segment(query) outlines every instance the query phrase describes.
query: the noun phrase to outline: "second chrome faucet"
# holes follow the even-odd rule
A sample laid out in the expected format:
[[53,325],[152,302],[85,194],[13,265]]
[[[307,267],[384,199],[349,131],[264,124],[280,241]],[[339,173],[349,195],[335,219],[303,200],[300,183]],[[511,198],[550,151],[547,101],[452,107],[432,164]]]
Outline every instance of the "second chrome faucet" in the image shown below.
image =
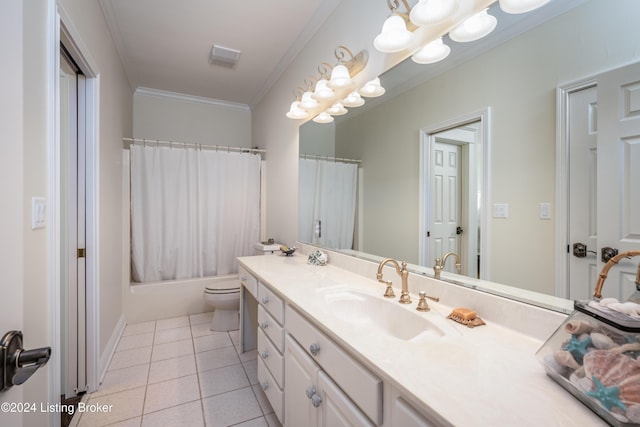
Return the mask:
[[387,290],[384,295],[387,297],[394,297],[395,295],[391,287],[391,281],[384,281],[382,270],[387,263],[391,263],[395,268],[397,273],[401,276],[402,284],[401,296],[400,297],[399,302],[405,304],[411,303],[411,299],[408,290],[408,272],[406,268],[407,264],[403,261],[401,265],[395,260],[391,258],[386,258],[380,262],[376,276],[378,281],[387,285]]
[[435,275],[435,279],[440,279],[441,275],[441,271],[444,269],[447,259],[452,255],[455,259],[455,265],[456,271],[460,272],[461,268],[461,264],[459,256],[453,252],[448,252],[441,258],[436,258],[434,267],[433,267]]

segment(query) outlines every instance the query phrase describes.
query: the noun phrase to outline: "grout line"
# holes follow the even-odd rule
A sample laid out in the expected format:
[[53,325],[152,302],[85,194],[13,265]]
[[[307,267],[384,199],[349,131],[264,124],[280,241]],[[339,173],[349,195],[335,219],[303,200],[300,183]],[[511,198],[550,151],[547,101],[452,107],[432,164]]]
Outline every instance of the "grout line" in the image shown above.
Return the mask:
[[[239,342],[237,346],[233,338],[234,334],[239,334],[237,330],[226,332],[226,337],[230,345],[214,348],[203,352],[227,349],[232,346],[239,362],[199,372],[196,355],[195,339],[215,335],[209,334],[195,337],[193,332],[191,318],[188,316],[189,328],[189,338],[185,339],[180,339],[163,343],[155,343],[158,332],[176,328],[159,329],[156,320],[152,331],[129,335],[127,336],[132,336],[152,333],[153,335],[150,360],[146,363],[123,367],[112,371],[130,368],[146,364],[146,382],[141,386],[125,389],[102,395],[100,397],[112,395],[135,389],[144,387],[144,395],[140,415],[117,422],[133,420],[139,417],[141,426],[144,421],[146,415],[155,413],[164,410],[199,401],[203,423],[207,423],[205,415],[204,400],[200,375],[214,370],[227,368],[240,365],[248,386],[236,388],[208,396],[206,398],[217,396],[227,393],[250,388],[253,396],[263,415],[232,425],[238,425],[243,423],[261,418],[268,424],[266,417],[265,410],[260,404],[260,400],[254,388],[259,386],[259,384],[251,384],[251,380],[247,368],[247,363],[257,363],[257,356],[255,359],[243,360],[240,353]],[[186,377],[196,375],[198,391],[198,398],[193,400],[161,408],[145,414],[145,408],[148,397],[149,386]],[[195,372],[182,375],[175,378],[170,378],[150,384],[151,364],[154,363],[183,357],[192,356],[196,368]],[[191,348],[194,353],[176,356],[165,359],[154,361],[152,357],[157,346],[186,340],[191,339]],[[143,346],[138,348],[126,349],[129,350],[134,350],[150,346]],[[79,423],[81,417],[79,417],[75,423]],[[91,394],[87,394],[87,399],[91,397]],[[204,322],[194,324],[199,325],[204,324]],[[182,328],[185,326],[179,326],[178,328]]]

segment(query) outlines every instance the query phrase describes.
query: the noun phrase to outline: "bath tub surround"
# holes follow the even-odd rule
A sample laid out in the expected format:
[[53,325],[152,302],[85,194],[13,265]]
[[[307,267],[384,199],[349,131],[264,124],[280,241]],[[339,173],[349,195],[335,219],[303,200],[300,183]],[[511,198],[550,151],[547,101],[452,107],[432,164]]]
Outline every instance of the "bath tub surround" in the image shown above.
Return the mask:
[[[319,267],[307,264],[306,248],[302,247],[293,257],[244,257],[239,259],[242,267],[283,300],[287,309],[283,321],[285,331],[299,342],[302,332],[296,329],[302,318],[364,369],[383,382],[381,397],[382,420],[373,419],[363,406],[359,408],[378,426],[400,425],[415,410],[420,421],[406,425],[447,425],[466,426],[489,425],[550,425],[579,426],[602,425],[602,420],[549,379],[534,355],[545,339],[566,319],[566,315],[413,274],[408,279],[413,304],[402,304],[383,298],[384,286],[376,281],[377,263],[331,253],[328,266]],[[472,308],[486,322],[485,326],[471,329],[447,319],[453,308],[462,306]],[[419,290],[440,297],[440,302],[429,302],[431,310],[425,313],[416,312]],[[315,358],[321,369],[330,372],[335,368]],[[394,278],[394,286],[399,296],[399,279]],[[389,269],[383,274],[391,279],[394,273]],[[284,388],[285,397],[290,380],[286,377]],[[337,382],[341,381],[337,375],[330,375]],[[423,322],[422,328],[413,327]]]
[[124,297],[125,316],[128,324],[142,322],[164,318],[176,317],[207,312],[213,309],[203,300],[203,292],[208,285],[217,286],[238,286],[239,279],[237,274],[220,276],[139,284],[135,283],[125,286]]

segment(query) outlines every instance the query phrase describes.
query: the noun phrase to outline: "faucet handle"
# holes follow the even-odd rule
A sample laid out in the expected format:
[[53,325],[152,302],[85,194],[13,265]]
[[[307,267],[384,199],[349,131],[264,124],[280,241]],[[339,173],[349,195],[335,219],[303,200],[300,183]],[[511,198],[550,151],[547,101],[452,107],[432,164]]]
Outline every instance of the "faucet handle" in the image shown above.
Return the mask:
[[381,280],[379,281],[386,284],[386,289],[384,295],[384,297],[391,298],[395,297],[395,294],[392,287],[392,281],[385,281]]
[[419,294],[419,301],[416,310],[420,311],[425,312],[429,311],[430,309],[426,300],[427,296],[425,291],[420,291]]

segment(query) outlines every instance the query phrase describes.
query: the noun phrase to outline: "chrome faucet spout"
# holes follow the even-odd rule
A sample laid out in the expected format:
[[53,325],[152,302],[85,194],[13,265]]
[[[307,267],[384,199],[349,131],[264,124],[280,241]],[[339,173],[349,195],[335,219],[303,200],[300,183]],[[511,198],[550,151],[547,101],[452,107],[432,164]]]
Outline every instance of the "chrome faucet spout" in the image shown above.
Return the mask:
[[436,258],[434,267],[435,278],[440,280],[441,276],[441,272],[444,268],[446,264],[447,259],[451,256],[455,258],[455,265],[456,271],[460,272],[461,266],[460,257],[456,253],[452,252],[448,252],[441,258]]
[[378,281],[387,285],[387,291],[385,292],[385,296],[390,297],[394,296],[393,292],[390,289],[391,285],[391,281],[384,281],[383,276],[382,269],[387,263],[391,263],[394,267],[397,273],[401,276],[402,284],[402,289],[400,298],[398,302],[405,304],[411,303],[411,301],[408,290],[408,272],[406,268],[407,263],[403,261],[400,265],[396,260],[390,258],[386,258],[380,262],[376,276]]

